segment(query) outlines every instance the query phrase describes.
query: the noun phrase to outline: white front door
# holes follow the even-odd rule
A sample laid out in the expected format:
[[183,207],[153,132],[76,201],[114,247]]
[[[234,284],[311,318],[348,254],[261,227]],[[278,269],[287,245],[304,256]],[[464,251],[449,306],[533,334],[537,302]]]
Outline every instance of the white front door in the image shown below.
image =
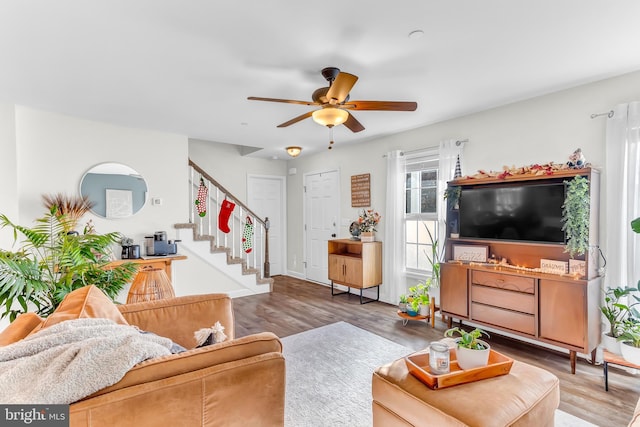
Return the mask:
[[[248,207],[262,219],[268,218],[270,223],[269,236],[269,244],[270,276],[279,275],[284,273],[285,248],[285,235],[286,231],[285,222],[286,203],[285,188],[285,177],[281,176],[267,176],[249,175],[247,180],[248,184],[248,191],[247,195],[248,203]],[[257,232],[255,236],[256,241],[254,247],[262,247],[262,236]],[[260,264],[264,261],[260,259]]]
[[305,175],[305,198],[305,229],[306,251],[305,255],[306,263],[306,278],[313,281],[328,284],[328,265],[327,240],[336,238],[339,227],[339,174],[336,170]]

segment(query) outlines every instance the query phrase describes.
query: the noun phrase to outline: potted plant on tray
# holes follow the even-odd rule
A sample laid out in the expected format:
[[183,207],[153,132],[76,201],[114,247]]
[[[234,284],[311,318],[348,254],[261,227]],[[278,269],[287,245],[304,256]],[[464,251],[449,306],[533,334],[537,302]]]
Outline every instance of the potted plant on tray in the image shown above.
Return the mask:
[[489,334],[480,328],[476,328],[468,332],[458,327],[454,327],[445,331],[445,337],[452,337],[455,332],[461,336],[455,340],[457,344],[456,352],[458,365],[462,369],[470,369],[478,367],[487,366],[490,352],[490,346],[486,341],[479,339],[483,335],[489,336]]
[[623,323],[621,335],[617,338],[620,343],[620,347],[621,353],[624,359],[629,362],[636,365],[640,365],[640,319],[629,317]]
[[[640,315],[634,307],[640,302],[640,298],[632,293],[640,291],[640,280],[636,288],[630,287],[623,288],[623,287],[610,288],[605,291],[604,300],[604,304],[600,306],[600,310],[609,323],[609,331],[603,334],[603,343],[606,349],[611,352],[616,354],[620,354],[620,343],[617,338],[623,333],[624,320],[631,315],[639,319]],[[624,304],[621,301],[625,296],[628,302],[630,298],[634,298],[636,302]]]

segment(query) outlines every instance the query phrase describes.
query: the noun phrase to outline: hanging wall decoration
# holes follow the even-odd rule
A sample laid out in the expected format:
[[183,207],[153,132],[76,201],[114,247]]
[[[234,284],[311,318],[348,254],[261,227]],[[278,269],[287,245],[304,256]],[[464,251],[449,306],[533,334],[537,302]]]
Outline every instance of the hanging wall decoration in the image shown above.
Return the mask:
[[246,222],[244,228],[242,240],[243,249],[247,254],[251,252],[253,248],[253,234],[254,226],[250,217],[246,216]]
[[367,207],[371,206],[370,195],[370,174],[351,175],[351,203],[352,207]]
[[203,218],[206,214],[206,202],[208,195],[208,190],[202,177],[200,179],[200,183],[198,191],[197,200],[196,198],[195,203],[197,209],[198,215]]
[[232,202],[226,199],[222,203],[219,214],[218,219],[218,227],[222,232],[227,233],[231,232],[228,223],[231,215],[236,205]]

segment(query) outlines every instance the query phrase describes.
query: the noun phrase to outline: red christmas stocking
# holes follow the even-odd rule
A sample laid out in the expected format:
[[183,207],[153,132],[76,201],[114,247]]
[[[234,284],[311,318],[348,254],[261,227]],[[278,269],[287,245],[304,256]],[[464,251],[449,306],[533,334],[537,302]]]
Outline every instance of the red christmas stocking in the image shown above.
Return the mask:
[[251,220],[249,216],[246,217],[247,222],[245,223],[242,240],[243,249],[246,253],[250,253],[252,251],[253,241],[253,229],[254,227]]
[[229,233],[230,229],[228,223],[230,217],[235,207],[235,204],[225,199],[222,204],[219,214],[218,219],[218,227],[221,231],[225,233]]
[[200,182],[197,199],[195,200],[195,204],[197,208],[198,214],[200,217],[204,217],[206,214],[206,203],[208,192],[208,190],[204,182],[203,178],[200,178]]

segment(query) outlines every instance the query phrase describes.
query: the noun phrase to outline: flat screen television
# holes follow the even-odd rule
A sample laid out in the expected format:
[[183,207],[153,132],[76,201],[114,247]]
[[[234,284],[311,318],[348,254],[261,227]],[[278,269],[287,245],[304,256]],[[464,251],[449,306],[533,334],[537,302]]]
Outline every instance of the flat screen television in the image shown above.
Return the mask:
[[565,186],[563,182],[554,183],[496,187],[492,186],[482,186],[466,188],[462,188],[459,204],[459,234],[461,238],[471,238],[537,242],[565,244],[565,233],[562,229],[562,207],[565,197]]

